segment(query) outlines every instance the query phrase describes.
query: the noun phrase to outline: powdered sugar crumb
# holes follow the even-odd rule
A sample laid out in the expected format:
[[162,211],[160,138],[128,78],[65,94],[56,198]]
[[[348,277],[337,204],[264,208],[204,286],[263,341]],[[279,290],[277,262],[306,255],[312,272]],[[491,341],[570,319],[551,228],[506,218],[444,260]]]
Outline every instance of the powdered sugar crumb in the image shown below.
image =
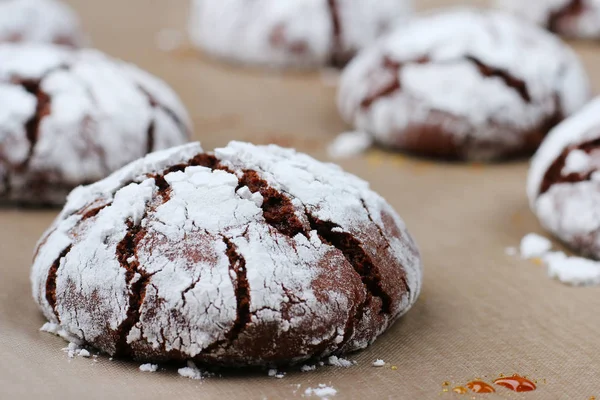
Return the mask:
[[81,349],[79,352],[79,356],[87,358],[89,358],[91,355],[88,350],[84,349]]
[[374,363],[373,361],[373,366],[376,367],[383,367],[385,364],[384,360],[380,359],[377,359]]
[[317,388],[307,388],[304,393],[307,396],[312,396],[313,394],[324,399],[328,398],[328,396],[334,396],[337,394],[337,390],[335,388],[328,386],[324,384],[319,384]]
[[339,134],[336,138],[328,147],[328,154],[333,158],[348,158],[360,154],[369,148],[373,142],[373,137],[368,133],[360,131],[355,131],[351,132],[347,132]]
[[575,286],[587,286],[600,284],[600,262],[580,257],[572,257],[568,256],[562,252],[550,252],[543,259],[548,268],[548,277],[557,279],[563,283]]
[[166,52],[175,50],[182,46],[185,40],[185,33],[179,30],[175,29],[161,29],[156,35],[156,44],[159,49]]
[[178,369],[178,373],[180,376],[196,380],[200,380],[204,379],[205,375],[192,361],[188,361],[187,363],[187,367],[182,368]]
[[552,243],[546,238],[541,236],[534,233],[530,233],[523,237],[521,241],[520,248],[520,254],[523,259],[528,259],[542,256],[552,249]]
[[355,361],[351,361],[343,358],[340,358],[336,356],[330,356],[328,359],[328,365],[339,367],[347,368],[352,366],[356,364],[356,362]]
[[67,332],[59,325],[55,323],[47,322],[40,329],[40,331],[47,332],[55,335],[60,337],[69,342],[74,343],[80,345],[84,343],[80,340]]
[[269,369],[268,372],[268,376],[271,377],[275,377],[276,373],[277,375],[277,370],[275,369]]
[[140,365],[139,370],[143,372],[156,372],[158,368],[158,365],[156,364],[147,363],[145,364]]
[[91,356],[90,352],[87,350],[83,348],[78,344],[73,342],[70,342],[67,347],[63,348],[63,352],[67,353],[68,357],[71,359],[77,356],[88,358]]
[[303,365],[301,368],[301,372],[307,372],[316,370],[316,365]]

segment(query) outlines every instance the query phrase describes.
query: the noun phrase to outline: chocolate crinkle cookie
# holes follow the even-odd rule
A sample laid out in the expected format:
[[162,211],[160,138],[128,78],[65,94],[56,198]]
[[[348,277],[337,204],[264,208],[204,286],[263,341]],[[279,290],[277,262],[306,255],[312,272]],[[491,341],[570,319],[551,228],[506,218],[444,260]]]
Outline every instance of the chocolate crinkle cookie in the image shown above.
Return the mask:
[[574,38],[595,39],[600,39],[600,0],[533,0],[529,1],[517,0],[496,0],[496,4],[499,8],[504,9],[563,36]]
[[13,45],[0,45],[0,149],[0,200],[36,205],[63,205],[68,192],[80,184],[90,183],[105,177],[115,170],[152,151],[182,144],[188,141],[190,123],[186,112],[176,95],[167,85],[132,65],[108,57],[96,51],[88,50],[77,51],[58,46],[33,44]]
[[574,250],[585,256],[600,259],[600,168],[600,98],[597,98],[578,113],[557,126],[549,135],[533,158],[528,179],[528,194],[531,206],[542,225]]
[[53,43],[67,46],[78,47],[85,41],[85,37],[81,30],[79,19],[71,8],[59,1],[53,0],[0,0],[0,43],[13,42]]
[[254,366],[296,363],[309,358],[348,352],[366,347],[412,306],[420,292],[422,273],[419,252],[400,218],[382,197],[370,190],[367,183],[331,164],[320,163],[306,155],[272,145],[263,147],[234,141],[226,147],[206,154],[197,142],[148,155],[95,184],[73,190],[64,209],[38,244],[32,272],[33,295],[47,318],[73,336],[111,355],[150,361],[174,361],[191,359],[201,363],[226,366]]
[[267,65],[273,67],[296,67],[303,68],[330,65],[340,66],[344,64],[360,49],[369,44],[396,24],[402,24],[408,17],[412,9],[410,0],[192,0],[189,27],[190,36],[193,43],[211,55],[238,63]]
[[358,130],[369,133],[382,145],[430,156],[457,159],[489,161],[532,153],[552,127],[584,105],[590,95],[589,81],[580,61],[568,47],[550,33],[507,14],[493,11],[458,9],[423,16],[396,30],[373,46],[359,54],[344,71],[341,80],[338,102],[341,115]]

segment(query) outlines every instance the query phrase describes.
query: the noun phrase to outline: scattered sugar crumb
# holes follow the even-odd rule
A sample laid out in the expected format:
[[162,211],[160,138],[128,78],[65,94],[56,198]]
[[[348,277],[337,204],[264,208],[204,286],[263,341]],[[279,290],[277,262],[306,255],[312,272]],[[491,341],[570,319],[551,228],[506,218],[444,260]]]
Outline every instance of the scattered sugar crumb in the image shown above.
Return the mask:
[[182,31],[174,29],[161,29],[156,35],[156,44],[159,50],[168,52],[175,50],[182,46],[185,39],[185,35]]
[[316,365],[303,365],[301,368],[301,372],[307,372],[316,370]]
[[277,370],[275,369],[269,369],[268,372],[268,376],[271,377],[275,377],[277,374]]
[[319,361],[318,364],[320,366],[324,366],[324,362],[323,361]]
[[313,394],[324,399],[325,399],[329,396],[334,396],[337,394],[337,390],[324,384],[319,384],[317,388],[307,388],[304,393],[307,396],[312,396]]
[[342,133],[336,137],[332,143],[328,147],[328,153],[331,158],[348,158],[362,153],[372,145],[373,139],[371,135],[365,132],[355,131],[353,132],[348,132]]
[[525,235],[521,241],[520,248],[521,257],[524,259],[528,259],[537,257],[541,257],[551,250],[553,244],[546,238],[534,233],[530,233]]
[[384,360],[378,359],[374,362],[373,361],[373,366],[376,367],[383,367],[385,364]]
[[158,368],[158,365],[156,364],[147,363],[145,364],[140,365],[139,370],[143,372],[156,372]]
[[320,71],[320,75],[322,83],[329,87],[337,87],[339,83],[341,74],[340,70],[335,68],[325,68]]
[[204,378],[205,377],[200,369],[197,368],[195,364],[191,361],[187,361],[187,367],[182,368],[178,369],[178,374],[183,377],[186,377],[191,379],[200,380]]
[[518,253],[517,248],[513,247],[509,247],[505,248],[505,254],[509,256],[516,256]]
[[78,354],[79,356],[89,358],[91,355],[88,350],[84,349],[81,349]]
[[65,331],[60,325],[50,322],[46,322],[40,329],[40,331],[47,332],[58,336],[71,343],[74,343],[78,345],[82,345],[83,341]]
[[351,361],[343,358],[340,358],[336,356],[330,356],[328,359],[328,365],[339,367],[347,368],[352,366],[356,364],[356,362],[355,361]]
[[281,379],[285,377],[285,373],[281,372],[280,372],[276,374],[275,377],[276,378]]
[[571,257],[562,252],[550,252],[542,259],[548,268],[548,277],[557,279],[563,283],[575,286],[587,286],[600,284],[600,262],[580,257]]

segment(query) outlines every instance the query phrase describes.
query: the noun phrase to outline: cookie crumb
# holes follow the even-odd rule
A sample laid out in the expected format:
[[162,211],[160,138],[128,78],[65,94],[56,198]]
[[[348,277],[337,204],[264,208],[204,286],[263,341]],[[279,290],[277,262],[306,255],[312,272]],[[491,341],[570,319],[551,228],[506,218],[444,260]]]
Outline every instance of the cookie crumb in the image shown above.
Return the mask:
[[302,371],[300,372],[307,372],[316,370],[316,365],[303,365],[300,370]]
[[351,361],[343,358],[340,358],[336,356],[330,356],[328,359],[328,365],[339,367],[348,368],[356,364],[356,362],[355,361]]
[[82,349],[80,350],[78,355],[82,357],[89,358],[91,355],[88,350],[84,349]]
[[523,259],[529,259],[542,256],[552,249],[552,243],[546,238],[534,233],[530,233],[525,235],[521,241],[520,248],[520,254]]
[[548,266],[548,277],[557,279],[563,283],[575,286],[587,286],[600,284],[600,262],[580,257],[571,257],[561,251],[548,253],[543,259],[544,263]]
[[143,372],[156,372],[158,368],[158,365],[156,364],[147,363],[145,364],[140,365],[139,370]]
[[187,367],[182,368],[178,369],[178,373],[180,376],[196,380],[200,380],[204,379],[205,376],[203,375],[202,371],[197,368],[195,364],[191,361],[187,361]]
[[385,364],[384,360],[378,359],[374,362],[373,361],[373,366],[376,367],[383,367]]
[[335,388],[328,386],[324,384],[319,384],[317,388],[310,388],[310,387],[305,390],[304,394],[309,397],[313,395],[320,397],[324,399],[328,396],[334,396],[337,394],[337,390]]
[[351,157],[362,153],[368,149],[373,143],[373,139],[371,135],[365,132],[357,131],[349,132],[342,133],[336,137],[332,143],[328,147],[328,153],[330,157],[338,159]]

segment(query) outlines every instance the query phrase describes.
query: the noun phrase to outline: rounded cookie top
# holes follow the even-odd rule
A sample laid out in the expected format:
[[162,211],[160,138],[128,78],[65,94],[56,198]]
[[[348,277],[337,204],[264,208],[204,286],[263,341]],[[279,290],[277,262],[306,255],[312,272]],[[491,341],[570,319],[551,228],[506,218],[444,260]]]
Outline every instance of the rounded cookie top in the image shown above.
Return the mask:
[[590,38],[600,38],[600,0],[539,0],[531,1],[509,0],[496,0],[495,2],[498,8],[508,11],[522,17],[546,28],[553,32],[569,37]]
[[22,42],[51,43],[75,47],[81,46],[84,41],[84,35],[81,30],[79,19],[72,9],[62,2],[54,0],[0,0],[0,43],[7,42]]
[[389,205],[363,181],[330,164],[323,164],[303,154],[275,146],[257,146],[233,141],[226,147],[205,154],[197,143],[154,153],[125,167],[101,182],[73,190],[63,211],[38,244],[32,272],[33,294],[48,320],[61,325],[67,332],[110,354],[146,360],[187,360],[232,366],[283,364],[364,348],[413,305],[420,290],[422,275],[419,253],[403,222]]
[[91,50],[74,51],[58,46],[33,44],[13,45],[0,45],[0,100],[3,106],[0,112],[0,199],[37,204],[62,204],[69,191],[79,184],[90,183],[102,178],[126,164],[152,151],[182,144],[188,140],[190,124],[186,111],[175,94],[166,84],[132,65],[110,58],[99,52]]
[[192,42],[210,54],[236,62],[266,65],[276,67],[312,67],[330,64],[337,65],[345,64],[356,52],[390,29],[395,24],[403,22],[410,13],[411,0],[250,0],[193,0],[189,23],[189,31]]
[[534,150],[550,127],[580,108],[589,97],[589,82],[580,62],[572,51],[553,35],[501,12],[478,10],[458,9],[423,16],[396,30],[356,57],[342,74],[338,102],[342,116],[359,129],[372,133],[377,140],[386,145],[430,154],[461,158],[493,159]]
[[538,217],[542,225],[576,250],[586,255],[600,259],[600,217],[597,211],[600,206],[600,192],[599,188],[600,176],[597,172],[600,167],[600,98],[597,98],[578,113],[563,122],[550,133],[532,160],[527,183],[527,191],[531,207]]

